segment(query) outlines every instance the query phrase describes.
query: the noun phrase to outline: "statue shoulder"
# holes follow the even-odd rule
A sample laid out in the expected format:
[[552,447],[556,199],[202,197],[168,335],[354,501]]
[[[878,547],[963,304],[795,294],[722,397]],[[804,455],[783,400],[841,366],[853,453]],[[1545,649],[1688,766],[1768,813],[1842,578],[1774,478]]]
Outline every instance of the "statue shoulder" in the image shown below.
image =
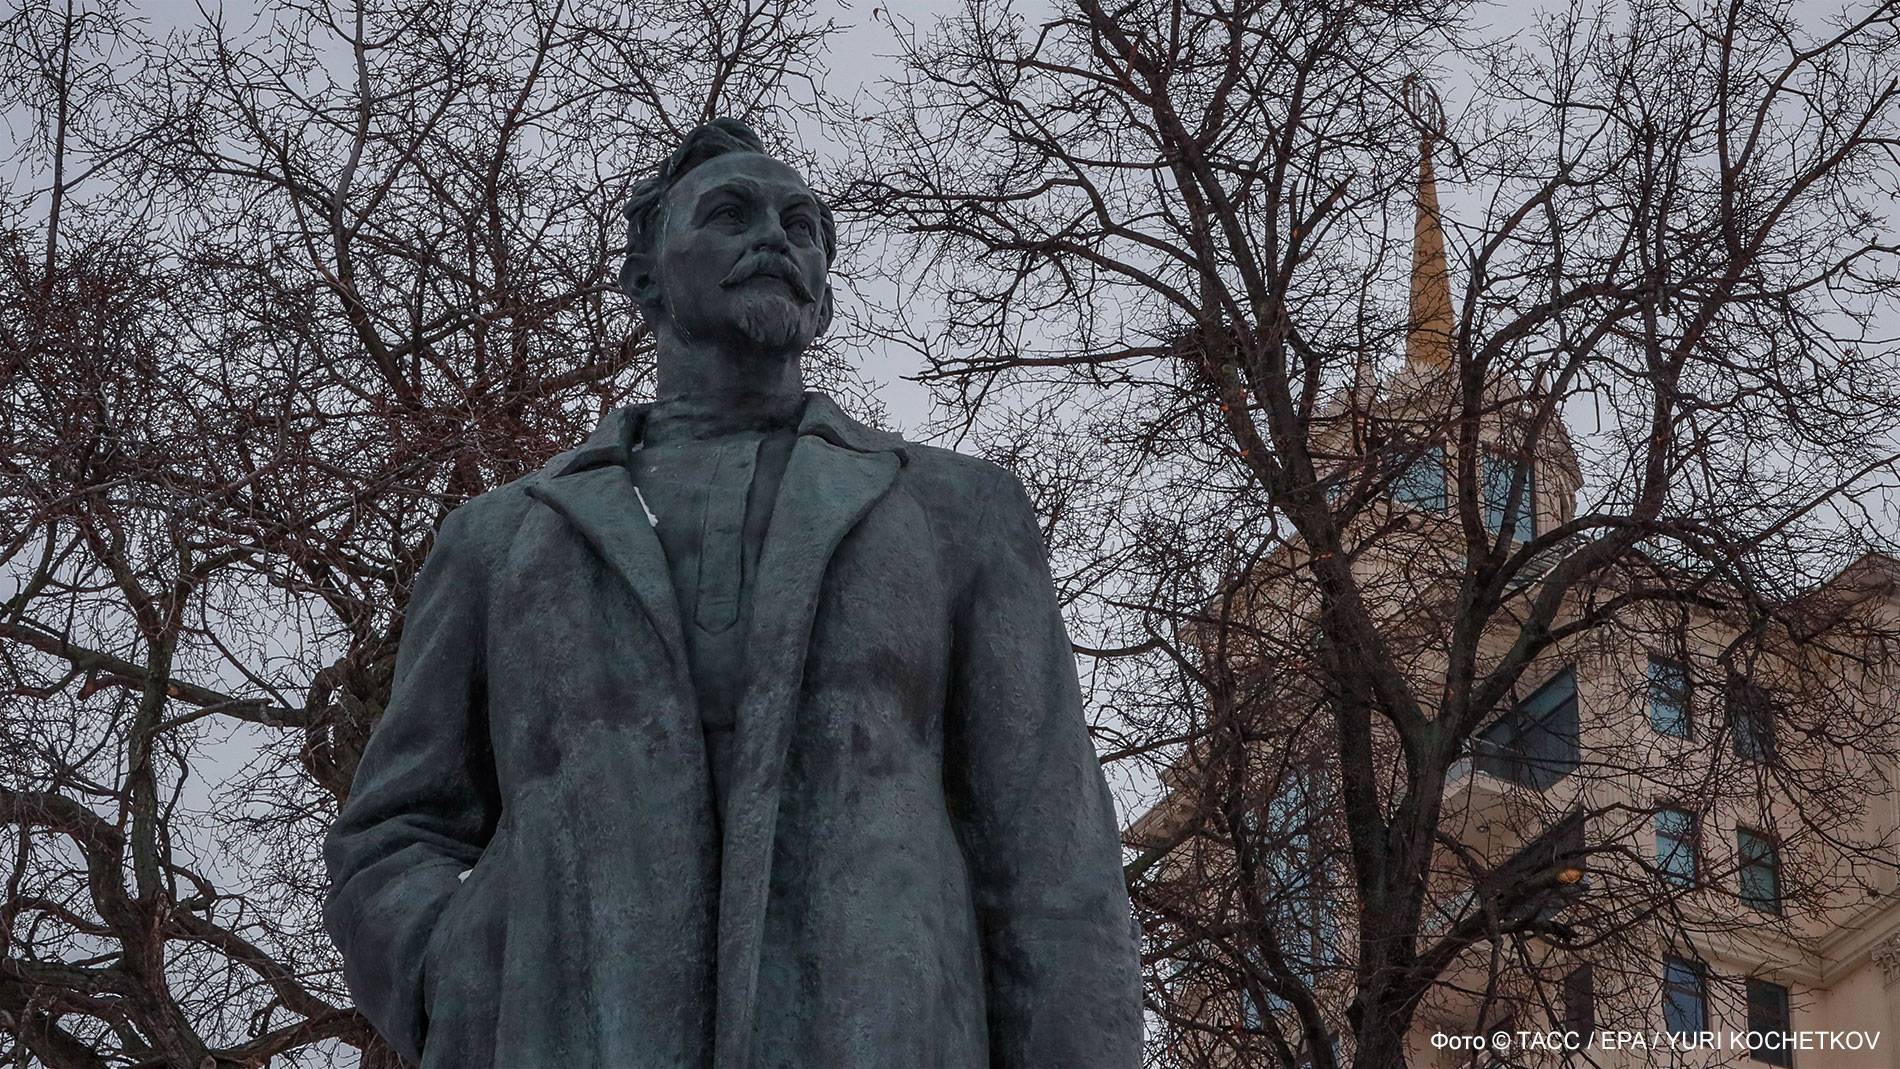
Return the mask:
[[470,498],[452,509],[444,519],[437,536],[437,545],[451,539],[468,548],[479,552],[492,549],[511,541],[524,516],[534,504],[527,489],[544,476],[541,472],[533,472],[518,479]]
[[1009,485],[1018,484],[1017,477],[1007,468],[990,460],[942,447],[906,441],[903,448],[920,469],[930,469],[939,477],[956,479],[974,486],[989,487],[996,484]]
[[985,459],[934,446],[907,444],[905,448],[910,460],[908,467],[915,493],[954,526],[982,524],[986,517],[992,521],[1004,517],[1014,520],[1033,515],[1033,507],[1020,479],[1006,467]]

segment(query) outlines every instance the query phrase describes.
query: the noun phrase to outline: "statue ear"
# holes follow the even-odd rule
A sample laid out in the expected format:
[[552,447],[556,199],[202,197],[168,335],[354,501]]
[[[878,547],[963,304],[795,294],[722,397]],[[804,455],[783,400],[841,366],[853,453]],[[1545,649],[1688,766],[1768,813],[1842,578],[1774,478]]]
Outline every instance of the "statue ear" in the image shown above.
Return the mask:
[[820,300],[819,315],[815,337],[822,336],[826,333],[833,320],[834,308],[833,289],[828,282],[824,287]]
[[621,290],[632,298],[643,313],[651,309],[656,310],[661,306],[660,288],[652,272],[653,257],[649,252],[627,252],[620,270],[618,279]]

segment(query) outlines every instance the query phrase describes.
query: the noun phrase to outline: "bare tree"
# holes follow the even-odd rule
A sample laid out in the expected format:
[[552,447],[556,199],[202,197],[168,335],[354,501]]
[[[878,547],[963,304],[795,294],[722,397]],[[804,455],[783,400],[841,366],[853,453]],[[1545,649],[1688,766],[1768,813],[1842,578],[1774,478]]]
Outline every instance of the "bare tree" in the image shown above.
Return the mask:
[[[897,26],[905,67],[883,121],[867,129],[852,207],[902,232],[885,336],[920,353],[960,433],[1023,472],[1040,498],[1082,653],[1092,660],[1108,761],[1140,763],[1167,784],[1169,800],[1131,836],[1130,888],[1149,928],[1158,1065],[1401,1066],[1420,1014],[1485,1024],[1545,1003],[1579,960],[1603,970],[1597,987],[1653,1015],[1656,955],[1728,932],[1794,925],[1890,873],[1893,839],[1869,814],[1895,750],[1883,704],[1894,621],[1880,594],[1888,566],[1862,552],[1892,548],[1896,347],[1876,326],[1896,301],[1896,4],[1876,1],[1824,20],[1753,0],[1690,7],[1649,1],[1554,10],[1517,38],[1487,43],[1472,4],[1061,2],[1047,15],[976,0],[925,33]],[[1809,876],[1776,888],[1781,918],[1710,897],[1752,862],[1733,853],[1685,883],[1654,854],[1652,830],[1665,811],[1731,821],[1750,807]],[[1660,686],[1700,717],[1690,749],[1627,730]],[[1447,117],[1416,77],[1472,81]],[[1629,712],[1607,732],[1576,720],[1579,685],[1593,709]],[[1431,191],[1440,180],[1461,193],[1442,214]],[[1799,800],[1798,810],[1761,811],[1764,796]],[[1556,666],[1575,665],[1567,713]],[[1492,780],[1521,789],[1478,799]]]
[[0,619],[0,861],[0,1061],[53,1067],[338,1064],[356,1047],[366,1064],[394,1064],[349,1003],[317,912],[324,880],[316,849],[387,694],[407,590],[442,515],[461,500],[537,467],[651,382],[646,340],[612,290],[622,202],[634,172],[703,118],[729,113],[771,128],[815,113],[820,90],[807,73],[830,28],[804,0],[683,0],[631,6],[586,0],[275,5],[242,19],[227,12],[158,40],[116,0],[24,0],[8,13],[4,37],[14,183],[0,202],[0,351],[6,601]]

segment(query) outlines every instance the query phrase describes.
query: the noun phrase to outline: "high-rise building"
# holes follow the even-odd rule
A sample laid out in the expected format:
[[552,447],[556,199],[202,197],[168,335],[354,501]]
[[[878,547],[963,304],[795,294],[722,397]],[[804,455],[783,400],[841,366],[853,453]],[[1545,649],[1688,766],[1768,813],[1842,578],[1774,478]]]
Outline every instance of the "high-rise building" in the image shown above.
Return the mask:
[[[1723,580],[1656,547],[1644,572],[1571,589],[1554,625],[1563,634],[1544,652],[1447,776],[1420,946],[1430,949],[1435,928],[1485,924],[1488,880],[1546,880],[1550,936],[1477,941],[1453,959],[1423,997],[1410,1034],[1411,1064],[1423,1069],[1481,1065],[1768,1065],[1823,1069],[1892,1069],[1900,1064],[1900,809],[1892,760],[1896,657],[1880,638],[1900,630],[1900,561],[1875,553],[1844,564],[1763,615],[1812,622],[1810,632],[1767,634],[1696,588]],[[1130,831],[1135,845],[1169,844],[1155,882],[1180,888],[1164,985],[1185,1044],[1205,1035],[1197,1064],[1266,1064],[1289,1053],[1238,1039],[1299,1008],[1219,960],[1254,953],[1245,925],[1271,927],[1271,948],[1327,1007],[1342,1007],[1353,984],[1358,934],[1347,854],[1321,810],[1336,803],[1323,785],[1343,775],[1322,739],[1326,698],[1290,682],[1263,703],[1277,720],[1249,739],[1248,790],[1215,800],[1206,787],[1214,742],[1199,743],[1164,779],[1171,793]],[[1517,544],[1572,523],[1584,481],[1567,427],[1531,419],[1545,385],[1502,374],[1482,385],[1483,403],[1455,411],[1454,309],[1429,138],[1421,156],[1405,366],[1382,378],[1365,369],[1330,410],[1342,457],[1375,438],[1401,459],[1367,525],[1355,566],[1394,632],[1411,636],[1404,670],[1419,681],[1447,676],[1431,630],[1448,624],[1465,548],[1457,503],[1460,478],[1475,478],[1485,529]],[[1256,631],[1292,638],[1311,629],[1312,596],[1271,580],[1235,599]],[[1677,584],[1683,595],[1616,612],[1625,583]],[[1521,578],[1524,597],[1565,555],[1561,542]],[[1196,894],[1234,899],[1197,911]],[[1258,850],[1239,859],[1241,838]]]

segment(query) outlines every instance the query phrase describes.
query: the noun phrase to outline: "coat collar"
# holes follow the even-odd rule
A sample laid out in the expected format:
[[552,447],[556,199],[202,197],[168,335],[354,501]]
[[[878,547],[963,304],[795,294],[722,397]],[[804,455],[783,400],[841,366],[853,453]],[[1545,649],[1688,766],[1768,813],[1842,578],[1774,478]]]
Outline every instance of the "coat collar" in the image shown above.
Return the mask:
[[[583,445],[552,459],[542,471],[547,478],[558,478],[605,465],[625,465],[642,440],[647,417],[653,406],[649,403],[635,403],[610,411]],[[847,416],[830,396],[816,391],[806,393],[798,429],[799,436],[814,435],[835,445],[862,453],[897,452],[901,461],[907,460],[905,441],[898,435],[865,426]]]
[[[676,671],[678,684],[689,697],[692,693],[680,614],[663,550],[631,476],[629,460],[640,445],[651,404],[632,404],[611,411],[582,447],[553,458],[539,474],[526,481],[526,493],[560,513],[632,589]],[[866,427],[846,416],[829,396],[810,391],[801,414],[798,438],[767,537],[765,557],[772,558],[774,544],[795,537],[791,532],[803,525],[831,539],[821,547],[826,557],[845,529],[829,530],[840,519],[855,521],[854,510],[883,492],[898,468],[909,461],[902,437]],[[873,473],[864,487],[832,485],[835,476],[853,472]]]

